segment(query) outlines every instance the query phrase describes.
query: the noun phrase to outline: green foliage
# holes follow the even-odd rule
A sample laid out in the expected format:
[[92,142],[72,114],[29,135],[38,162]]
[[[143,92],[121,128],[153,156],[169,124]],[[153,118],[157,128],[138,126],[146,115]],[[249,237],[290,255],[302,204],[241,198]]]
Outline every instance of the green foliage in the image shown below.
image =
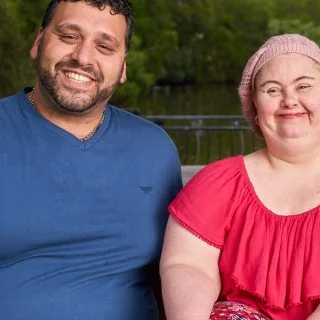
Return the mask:
[[225,0],[191,0],[187,1],[178,1],[174,7],[177,30],[179,30],[179,49],[170,62],[171,69],[166,78],[177,80],[179,82],[184,75],[186,80],[191,79],[197,83],[223,83],[237,80],[241,72],[244,62],[251,52],[260,44],[261,38],[266,36],[266,32],[268,21],[272,16],[275,4],[273,0],[270,0],[262,5],[260,0],[225,1]]
[[39,12],[41,5],[35,6],[31,3],[23,0],[2,0],[0,4],[0,9],[2,13],[0,20],[2,27],[0,31],[0,40],[1,44],[0,51],[0,60],[2,64],[0,71],[1,86],[0,87],[0,96],[11,94],[20,89],[21,87],[31,83],[34,78],[33,64],[29,57],[29,51],[32,41],[36,34],[36,29],[39,22]]
[[[116,91],[112,103],[126,105],[136,104],[141,95],[149,92],[156,83],[173,84],[195,83],[196,84],[238,82],[245,63],[252,53],[271,35],[288,32],[301,33],[320,43],[320,0],[312,0],[230,0],[131,0],[134,6],[136,15],[133,41],[127,60],[128,82]],[[16,92],[23,86],[32,85],[34,77],[34,64],[29,58],[29,51],[39,26],[42,15],[49,0],[1,0],[0,58],[2,65],[0,72],[0,97]]]
[[166,72],[164,66],[164,62],[170,58],[173,51],[177,46],[177,33],[174,27],[174,23],[172,15],[172,0],[153,0],[152,2],[149,0],[133,0],[132,2],[134,6],[136,18],[135,23],[135,31],[141,41],[140,50],[143,50],[147,56],[146,65],[146,69],[152,72],[155,76],[157,78]]
[[148,92],[155,83],[157,79],[166,73],[165,65],[168,62],[177,46],[177,35],[172,18],[172,10],[169,9],[172,5],[172,0],[154,0],[151,2],[148,0],[132,0],[135,11],[135,15],[134,36],[132,40],[132,44],[128,55],[127,66],[128,80],[126,84],[118,89],[111,102],[120,105],[136,105],[139,95]]
[[136,104],[136,100],[144,91],[153,86],[155,82],[155,75],[151,71],[147,70],[148,56],[146,52],[142,50],[141,45],[141,39],[135,34],[132,39],[131,48],[128,55],[127,62],[128,67],[127,70],[127,82],[122,86],[118,88],[111,102],[115,104],[124,106],[127,104]]
[[320,25],[315,25],[315,23],[311,21],[305,23],[298,19],[291,20],[285,19],[287,20],[271,19],[268,25],[268,32],[270,36],[285,33],[297,33],[305,36],[315,41],[320,45]]
[[219,1],[219,19],[215,34],[215,44],[214,48],[216,60],[220,61],[216,75],[211,79],[220,82],[231,81],[238,80],[244,65],[244,63],[251,54],[261,43],[261,39],[266,38],[266,27],[274,11],[275,2],[270,0],[262,5],[260,0],[224,1]]
[[174,53],[168,64],[169,71],[165,79],[174,82],[178,82],[186,80],[193,82],[197,80],[200,82],[206,82],[207,75],[210,71],[213,58],[212,46],[214,29],[216,25],[216,2],[209,0],[198,0],[196,1],[177,1],[173,7],[176,27],[179,37],[179,48]]

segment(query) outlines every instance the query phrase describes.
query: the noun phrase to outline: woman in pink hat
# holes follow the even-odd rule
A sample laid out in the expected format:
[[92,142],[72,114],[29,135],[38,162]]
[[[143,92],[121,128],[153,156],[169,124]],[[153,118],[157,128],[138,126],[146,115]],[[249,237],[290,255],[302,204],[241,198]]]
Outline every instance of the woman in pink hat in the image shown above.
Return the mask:
[[263,137],[267,147],[245,156],[240,155],[209,164],[190,181],[171,204],[169,208],[171,214],[167,228],[161,261],[161,274],[165,307],[168,320],[246,319],[301,320],[313,320],[320,319],[320,241],[320,48],[312,41],[295,33],[271,37],[249,60],[244,70],[239,90],[244,114],[255,132]]

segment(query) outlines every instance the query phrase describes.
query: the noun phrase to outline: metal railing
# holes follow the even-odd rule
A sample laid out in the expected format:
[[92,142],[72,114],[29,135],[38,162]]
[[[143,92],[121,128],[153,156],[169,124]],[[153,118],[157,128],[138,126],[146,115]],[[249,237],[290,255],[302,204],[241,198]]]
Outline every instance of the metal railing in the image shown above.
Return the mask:
[[182,164],[186,165],[197,164],[205,164],[212,161],[238,154],[246,154],[255,150],[263,145],[263,140],[251,132],[251,129],[245,121],[243,116],[239,115],[151,115],[143,117],[157,124],[166,130],[176,144],[179,152]]

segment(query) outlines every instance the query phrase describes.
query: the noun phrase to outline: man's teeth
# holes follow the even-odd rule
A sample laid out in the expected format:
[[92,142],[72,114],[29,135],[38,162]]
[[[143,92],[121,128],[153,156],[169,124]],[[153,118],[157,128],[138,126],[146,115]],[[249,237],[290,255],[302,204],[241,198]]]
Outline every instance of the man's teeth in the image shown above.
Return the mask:
[[76,73],[70,72],[66,72],[65,75],[69,78],[78,82],[87,82],[91,81],[91,79],[87,77]]

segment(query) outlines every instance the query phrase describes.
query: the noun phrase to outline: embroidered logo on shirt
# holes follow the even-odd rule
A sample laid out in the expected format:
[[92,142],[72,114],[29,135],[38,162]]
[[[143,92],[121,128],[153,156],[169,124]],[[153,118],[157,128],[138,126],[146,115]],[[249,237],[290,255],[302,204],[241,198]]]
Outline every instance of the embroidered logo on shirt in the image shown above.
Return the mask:
[[146,194],[150,193],[152,191],[152,187],[150,186],[142,186],[140,185],[139,187],[141,191],[142,191]]

